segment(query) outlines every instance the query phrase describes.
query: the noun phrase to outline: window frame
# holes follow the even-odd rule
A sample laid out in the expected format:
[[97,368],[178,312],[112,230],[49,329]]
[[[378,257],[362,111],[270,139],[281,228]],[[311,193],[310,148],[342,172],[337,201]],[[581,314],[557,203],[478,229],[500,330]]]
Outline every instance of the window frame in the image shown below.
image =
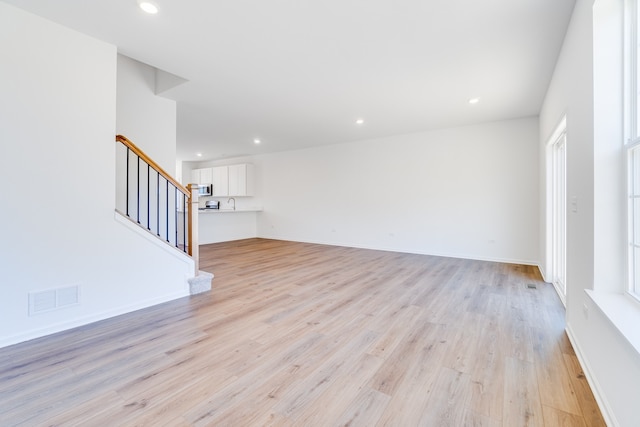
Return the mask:
[[627,214],[627,277],[626,293],[640,302],[640,202],[640,185],[640,126],[639,109],[640,95],[638,91],[640,84],[640,63],[638,65],[640,36],[638,32],[639,18],[638,0],[626,0],[625,7],[624,68],[625,75],[623,84],[625,105],[624,112],[624,167],[626,176]]
[[640,179],[635,177],[640,175],[640,137],[626,143],[625,145],[626,156],[627,160],[627,198],[628,220],[627,230],[628,252],[628,279],[627,292],[636,299],[640,301],[640,202]]

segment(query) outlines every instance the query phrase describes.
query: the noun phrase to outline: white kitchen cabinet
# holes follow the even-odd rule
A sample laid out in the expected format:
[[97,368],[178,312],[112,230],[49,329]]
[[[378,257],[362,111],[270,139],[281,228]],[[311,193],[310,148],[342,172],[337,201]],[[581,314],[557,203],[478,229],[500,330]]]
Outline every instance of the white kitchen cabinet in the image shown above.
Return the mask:
[[253,196],[253,164],[235,164],[237,165],[221,166],[197,169],[192,170],[192,182],[198,184],[203,184],[212,185],[212,197],[220,197]]
[[191,172],[191,178],[190,183],[197,184],[201,183],[200,182],[200,170],[198,169],[193,169]]
[[210,168],[203,168],[205,169],[200,169],[200,184],[211,184],[213,183],[212,176],[212,169]]
[[253,196],[253,164],[238,164],[228,166],[228,196]]
[[208,185],[213,183],[212,176],[212,168],[204,168],[200,169],[196,169],[192,170],[192,183],[199,184],[206,184]]
[[212,197],[229,196],[229,166],[211,167],[212,181]]

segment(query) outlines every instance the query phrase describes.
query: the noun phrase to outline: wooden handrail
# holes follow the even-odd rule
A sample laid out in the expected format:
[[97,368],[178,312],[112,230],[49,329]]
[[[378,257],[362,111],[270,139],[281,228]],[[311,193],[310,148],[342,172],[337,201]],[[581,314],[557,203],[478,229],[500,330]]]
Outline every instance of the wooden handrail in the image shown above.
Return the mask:
[[139,148],[132,142],[129,139],[122,135],[116,135],[116,140],[122,143],[159,173],[168,181],[172,183],[175,187],[190,198],[192,193],[185,187],[176,180],[154,161],[150,158]]
[[[160,176],[167,182],[167,192],[169,184],[173,186],[185,196],[184,203],[184,211],[186,214],[186,227],[184,239],[185,251],[194,259],[195,271],[197,277],[199,269],[198,258],[199,255],[198,246],[198,186],[190,183],[188,188],[182,185],[131,141],[123,135],[116,135],[116,141],[121,143],[137,156],[138,160],[141,159]],[[175,246],[178,247],[179,243],[177,237],[178,231],[176,228],[176,239]],[[147,224],[146,228],[150,231],[150,226],[147,217]],[[167,232],[166,241],[169,242],[168,229],[167,224]],[[138,207],[138,219],[137,223],[140,224],[139,211]],[[157,235],[160,236],[159,225],[158,223]],[[126,216],[129,217],[129,211],[127,206]],[[128,185],[128,166],[127,168],[127,189]],[[167,221],[169,220],[167,214]]]

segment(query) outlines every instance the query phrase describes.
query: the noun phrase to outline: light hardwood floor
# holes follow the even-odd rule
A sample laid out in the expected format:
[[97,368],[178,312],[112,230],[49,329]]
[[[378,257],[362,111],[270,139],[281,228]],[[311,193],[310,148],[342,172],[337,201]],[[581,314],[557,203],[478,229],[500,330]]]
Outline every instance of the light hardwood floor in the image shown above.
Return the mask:
[[551,285],[543,283],[535,267],[249,238],[249,240],[201,246],[201,269],[215,273],[212,291],[0,350],[0,425],[130,426],[437,426],[600,426],[605,425],[564,330],[564,309]]

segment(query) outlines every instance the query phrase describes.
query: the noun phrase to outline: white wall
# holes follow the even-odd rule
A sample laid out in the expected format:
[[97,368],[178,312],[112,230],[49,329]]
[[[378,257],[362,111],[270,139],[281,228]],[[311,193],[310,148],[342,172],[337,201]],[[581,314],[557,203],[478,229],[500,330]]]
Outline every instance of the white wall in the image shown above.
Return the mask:
[[[3,243],[0,247],[0,347],[188,294],[187,276],[194,272],[191,260],[169,254],[165,249],[150,243],[114,219],[115,178],[116,83],[117,57],[116,48],[0,2],[0,50],[3,56],[0,71],[0,174],[3,182],[0,229]],[[28,317],[28,292],[62,287],[70,285],[80,285],[81,304],[44,314]]]
[[[640,357],[585,293],[585,289],[610,291],[616,289],[620,292],[623,286],[624,244],[621,238],[621,230],[624,226],[621,189],[624,185],[621,177],[622,161],[620,155],[621,137],[621,114],[620,83],[621,70],[610,67],[620,59],[621,15],[621,2],[617,0],[596,0],[577,0],[572,18],[540,116],[540,151],[544,153],[544,145],[563,113],[567,115],[567,194],[570,201],[574,196],[578,202],[577,212],[567,211],[567,330],[606,418],[611,425],[630,426],[640,425],[640,412],[637,405],[640,380]],[[541,204],[542,230],[547,227],[544,215],[546,208],[544,197]],[[541,259],[549,259],[543,235]],[[540,177],[547,175],[542,163]]]
[[255,156],[258,196],[265,210],[258,214],[258,233],[260,237],[479,259],[538,264],[538,122],[536,118],[514,120],[278,153]]
[[[225,232],[200,233],[205,243],[251,237],[258,237],[477,259],[538,264],[538,192],[538,120],[534,118],[520,119],[356,142],[218,161],[182,164],[183,182],[190,180],[191,169],[238,163],[254,163],[256,196],[236,199],[237,208],[263,207],[263,211],[256,214],[257,228],[253,224],[253,214],[223,218],[216,215],[205,217],[217,231],[224,222]],[[219,198],[225,208],[226,198]]]
[[120,54],[117,58],[117,90],[116,113],[116,132],[125,136],[140,148],[172,176],[176,176],[176,102],[172,100],[155,95],[156,69],[150,66]]

